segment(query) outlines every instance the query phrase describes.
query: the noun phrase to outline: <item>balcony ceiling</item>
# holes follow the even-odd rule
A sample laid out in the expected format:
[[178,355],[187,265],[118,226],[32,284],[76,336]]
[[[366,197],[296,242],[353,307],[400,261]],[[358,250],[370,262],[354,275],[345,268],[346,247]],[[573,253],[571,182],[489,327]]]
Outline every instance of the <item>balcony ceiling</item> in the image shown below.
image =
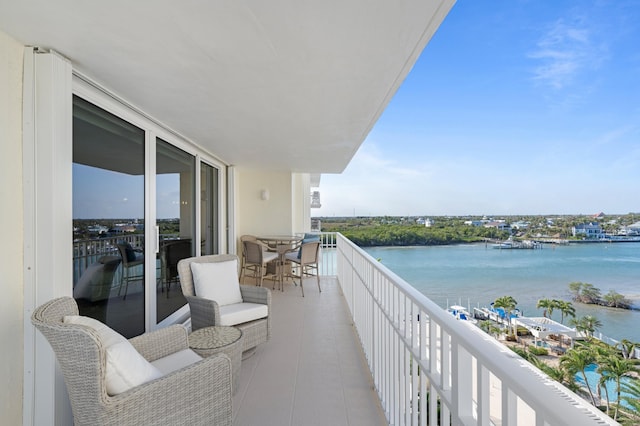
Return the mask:
[[408,73],[419,55],[456,0],[347,0],[305,2],[293,0],[193,1],[140,1],[0,0],[0,29],[24,44],[55,50],[72,61],[75,69],[183,136],[193,141],[228,164],[244,167],[312,173],[339,173],[345,168]]

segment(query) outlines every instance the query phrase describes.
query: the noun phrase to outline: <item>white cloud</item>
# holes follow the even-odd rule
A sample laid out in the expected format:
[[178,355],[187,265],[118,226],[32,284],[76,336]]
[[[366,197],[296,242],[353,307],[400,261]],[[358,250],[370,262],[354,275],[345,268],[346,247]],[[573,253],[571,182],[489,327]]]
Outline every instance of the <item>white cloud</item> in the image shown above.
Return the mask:
[[556,89],[562,89],[572,84],[577,75],[581,73],[585,68],[593,66],[598,60],[598,53],[601,49],[595,47],[591,39],[591,33],[589,29],[568,25],[562,20],[557,20],[538,42],[536,50],[529,54],[530,58],[537,60],[540,64],[534,68],[534,80]]

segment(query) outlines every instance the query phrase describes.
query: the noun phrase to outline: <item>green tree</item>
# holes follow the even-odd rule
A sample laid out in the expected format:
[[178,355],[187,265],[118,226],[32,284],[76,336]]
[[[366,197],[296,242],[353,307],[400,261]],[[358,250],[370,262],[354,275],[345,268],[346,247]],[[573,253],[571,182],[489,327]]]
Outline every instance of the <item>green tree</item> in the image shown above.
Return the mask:
[[579,300],[583,283],[581,282],[573,282],[569,283],[569,289],[573,296],[574,301],[575,300]]
[[623,358],[627,359],[631,359],[635,357],[635,351],[638,346],[638,344],[627,339],[623,339],[623,340],[619,342],[615,347],[619,348],[622,353]]
[[606,305],[610,307],[621,308],[627,309],[631,306],[631,301],[621,294],[611,289],[607,294],[603,296],[603,300]]
[[547,317],[551,318],[554,309],[557,305],[556,300],[550,299],[539,299],[536,304],[536,308],[541,309],[543,309],[543,317]]
[[[599,366],[597,371],[607,380],[614,380],[617,399],[620,402],[621,394],[621,379],[624,377],[630,376],[631,372],[635,371],[635,368],[632,362],[626,359],[623,359],[614,354],[598,359]],[[616,421],[618,417],[618,408],[620,404],[617,402],[613,417]]]
[[[516,308],[518,302],[511,296],[503,296],[496,299],[493,304],[493,308],[500,308],[504,309],[508,323],[511,325],[510,316]],[[509,329],[511,334],[514,335],[516,334],[515,327],[515,323],[512,331],[509,327]]]
[[583,283],[582,288],[580,295],[580,302],[587,304],[596,304],[600,301],[600,297],[601,293],[599,288],[596,287],[592,284],[587,283]]
[[570,350],[560,357],[560,365],[565,368],[572,374],[574,375],[579,372],[581,373],[591,399],[592,404],[596,406],[596,402],[589,384],[586,372],[587,367],[595,362],[595,355],[588,348],[582,347],[578,347]]
[[640,379],[636,378],[631,378],[630,380],[622,384],[622,389],[625,393],[622,398],[631,408],[631,409],[637,413],[640,413]]
[[595,331],[602,326],[602,322],[595,317],[591,315],[587,315],[580,318],[574,318],[571,322],[575,327],[577,331],[582,332],[590,339]]
[[557,309],[559,309],[561,313],[561,323],[563,323],[565,317],[568,316],[575,318],[575,309],[572,304],[572,303],[567,301],[561,300],[559,300],[557,304]]

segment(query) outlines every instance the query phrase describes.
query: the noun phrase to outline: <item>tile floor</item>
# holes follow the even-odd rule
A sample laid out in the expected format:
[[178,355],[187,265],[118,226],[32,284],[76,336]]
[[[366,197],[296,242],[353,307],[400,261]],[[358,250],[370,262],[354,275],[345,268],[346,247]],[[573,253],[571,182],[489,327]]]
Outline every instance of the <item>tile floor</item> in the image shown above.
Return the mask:
[[354,329],[349,318],[347,307],[336,279],[331,277],[323,277],[321,283],[323,291],[319,293],[314,279],[305,280],[305,298],[301,296],[300,288],[287,283],[284,292],[272,291],[272,335],[270,340],[257,348],[253,355],[243,361],[239,387],[233,398],[234,426],[259,425],[387,425],[386,421]]

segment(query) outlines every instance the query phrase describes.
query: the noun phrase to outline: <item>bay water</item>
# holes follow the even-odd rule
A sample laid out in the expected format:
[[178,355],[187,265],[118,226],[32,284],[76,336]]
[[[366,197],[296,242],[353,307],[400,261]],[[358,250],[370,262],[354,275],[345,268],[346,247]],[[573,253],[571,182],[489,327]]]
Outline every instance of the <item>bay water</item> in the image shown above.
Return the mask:
[[[489,306],[496,298],[507,295],[515,298],[522,313],[530,317],[542,316],[542,310],[535,307],[538,300],[545,298],[572,301],[568,285],[574,281],[589,283],[600,289],[603,296],[611,289],[632,300],[635,308],[640,308],[640,243],[585,243],[565,245],[545,244],[542,249],[494,249],[492,244],[481,243],[442,246],[410,247],[374,247],[364,249],[373,257],[444,309],[453,304],[460,304],[471,308]],[[603,324],[596,330],[613,339],[620,340],[625,338],[640,343],[640,311],[610,308],[573,302],[577,316],[594,315]],[[560,322],[560,312],[554,311],[552,318]],[[563,323],[568,324],[570,320],[565,318]]]

